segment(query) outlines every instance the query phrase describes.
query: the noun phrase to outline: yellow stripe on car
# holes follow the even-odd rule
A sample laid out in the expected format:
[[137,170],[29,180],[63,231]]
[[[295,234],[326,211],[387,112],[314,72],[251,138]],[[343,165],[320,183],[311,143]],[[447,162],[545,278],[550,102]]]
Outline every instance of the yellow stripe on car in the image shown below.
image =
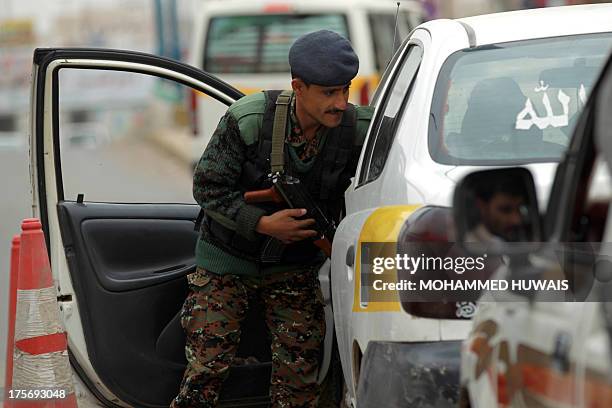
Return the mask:
[[[385,291],[386,296],[383,300],[376,294],[372,287],[367,288],[368,299],[364,301],[361,296],[361,258],[362,244],[375,242],[396,244],[399,233],[407,218],[422,206],[418,205],[402,205],[400,206],[389,206],[376,209],[368,218],[363,225],[357,245],[355,271],[353,312],[367,312],[400,311],[401,307],[397,292],[393,292],[393,298],[389,298],[389,291]],[[397,282],[397,271],[392,268],[377,277],[386,282]],[[377,254],[386,257],[396,257],[396,245],[389,245],[385,247],[385,253]]]

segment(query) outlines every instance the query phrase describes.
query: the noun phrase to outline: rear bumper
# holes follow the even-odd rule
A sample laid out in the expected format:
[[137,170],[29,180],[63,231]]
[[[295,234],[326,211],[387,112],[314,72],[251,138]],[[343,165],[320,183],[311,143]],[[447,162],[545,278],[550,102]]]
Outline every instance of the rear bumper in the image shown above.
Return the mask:
[[441,342],[418,343],[370,342],[363,357],[357,393],[357,408],[384,407],[456,407],[460,388],[459,381],[461,341],[439,341]]

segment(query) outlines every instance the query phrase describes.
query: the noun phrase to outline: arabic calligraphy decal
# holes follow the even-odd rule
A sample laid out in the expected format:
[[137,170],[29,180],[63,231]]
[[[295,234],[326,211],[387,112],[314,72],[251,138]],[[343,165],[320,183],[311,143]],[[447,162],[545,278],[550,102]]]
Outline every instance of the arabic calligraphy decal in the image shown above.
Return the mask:
[[[554,114],[547,92],[549,85],[545,85],[543,81],[540,81],[540,85],[533,90],[538,93],[543,92],[544,94],[542,100],[546,113],[545,116],[539,117],[533,106],[530,98],[527,98],[524,109],[519,112],[516,118],[515,128],[518,130],[528,130],[534,125],[542,130],[549,127],[559,128],[567,126],[569,122],[569,109],[570,97],[564,91],[560,89],[557,94],[557,98],[562,107],[562,114],[558,115]],[[579,99],[583,104],[586,103],[586,91],[584,85],[580,85]]]
[[476,304],[473,302],[457,302],[456,304],[457,308],[456,312],[456,316],[460,318],[471,318],[475,315],[476,309]]

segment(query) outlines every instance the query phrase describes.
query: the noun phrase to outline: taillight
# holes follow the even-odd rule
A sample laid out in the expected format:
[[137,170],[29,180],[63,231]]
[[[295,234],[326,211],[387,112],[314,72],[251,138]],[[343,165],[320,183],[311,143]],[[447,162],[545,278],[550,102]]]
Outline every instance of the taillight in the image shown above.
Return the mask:
[[[397,241],[397,253],[413,258],[430,259],[453,259],[466,256],[465,252],[455,243],[455,229],[452,212],[452,208],[428,206],[416,211],[408,218],[400,231]],[[441,319],[463,319],[470,318],[472,313],[467,310],[474,307],[474,303],[445,300],[445,292],[439,292],[439,300],[428,297],[419,301],[419,294],[411,291],[398,291],[402,307],[406,312],[416,316]],[[437,266],[414,273],[405,269],[397,269],[398,282],[408,281],[448,279],[453,272]],[[487,269],[476,276],[471,273],[468,279],[485,279],[492,272]],[[441,264],[431,263],[436,266]]]
[[367,82],[366,80],[361,88],[360,93],[359,103],[361,106],[365,106],[369,104],[369,87],[370,89],[369,82]]
[[197,113],[198,107],[198,91],[191,89],[189,96],[189,109],[190,123],[193,136],[197,136],[198,132],[198,111]]
[[291,5],[286,3],[270,3],[265,5],[263,9],[264,13],[274,14],[277,13],[289,13],[293,10],[292,9]]

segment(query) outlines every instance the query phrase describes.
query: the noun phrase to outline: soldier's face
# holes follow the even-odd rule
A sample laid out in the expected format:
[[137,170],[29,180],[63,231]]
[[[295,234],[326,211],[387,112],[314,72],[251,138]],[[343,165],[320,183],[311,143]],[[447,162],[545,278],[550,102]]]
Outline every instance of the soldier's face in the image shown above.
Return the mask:
[[315,121],[319,124],[330,128],[337,127],[341,123],[343,113],[347,107],[349,94],[350,83],[338,86],[326,87],[312,84],[307,85],[299,79],[295,79],[291,82],[301,109],[311,120]]

